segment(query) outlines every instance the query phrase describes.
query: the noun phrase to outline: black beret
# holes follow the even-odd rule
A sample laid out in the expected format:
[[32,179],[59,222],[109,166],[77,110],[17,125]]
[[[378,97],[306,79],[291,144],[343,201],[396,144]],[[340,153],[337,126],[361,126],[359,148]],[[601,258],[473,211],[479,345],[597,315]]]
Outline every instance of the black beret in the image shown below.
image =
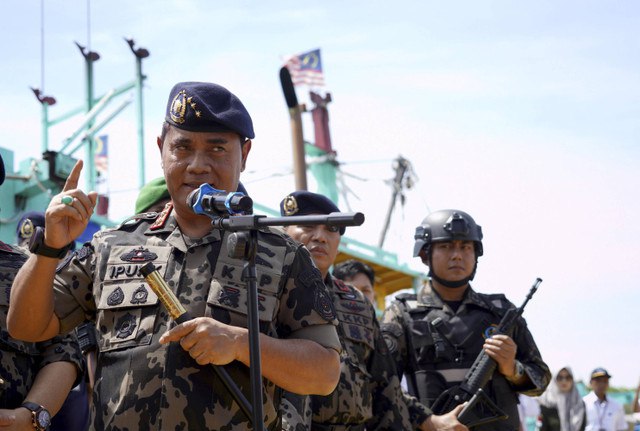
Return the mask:
[[[281,216],[285,216],[317,214],[329,214],[335,212],[340,212],[339,208],[330,199],[323,195],[305,191],[296,191],[291,193],[280,202],[280,212]],[[342,236],[345,232],[345,228],[343,225],[339,230]]]
[[3,184],[5,177],[5,169],[4,164],[1,153],[0,155],[0,185]]
[[17,225],[16,232],[18,244],[23,240],[28,240],[32,236],[34,232],[36,227],[45,227],[45,217],[44,212],[34,211],[30,211],[23,214]]
[[170,124],[180,129],[197,132],[234,132],[244,137],[251,139],[255,138],[251,117],[242,103],[237,97],[225,88],[217,84],[201,82],[182,82],[175,85],[170,92],[166,110],[165,121]]

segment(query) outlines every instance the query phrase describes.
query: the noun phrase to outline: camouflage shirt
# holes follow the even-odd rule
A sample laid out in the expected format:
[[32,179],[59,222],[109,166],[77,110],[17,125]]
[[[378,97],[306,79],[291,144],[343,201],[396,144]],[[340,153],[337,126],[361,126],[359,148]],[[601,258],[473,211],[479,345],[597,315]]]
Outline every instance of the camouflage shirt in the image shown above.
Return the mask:
[[4,243],[0,242],[0,385],[0,408],[7,409],[17,408],[21,405],[29,391],[40,369],[49,364],[60,361],[70,362],[76,365],[78,369],[78,379],[82,374],[82,357],[77,343],[74,336],[56,337],[48,341],[35,343],[19,341],[10,337],[6,323],[12,283],[18,271],[23,265],[27,258],[21,251]]
[[[340,380],[335,390],[328,396],[310,396],[306,397],[285,393],[281,407],[283,411],[283,429],[293,431],[321,429],[344,430],[412,430],[411,420],[392,357],[389,353],[381,332],[373,307],[360,291],[331,276],[327,276],[325,283],[329,288],[338,317],[338,332],[342,345]],[[413,419],[417,422],[422,422],[430,412],[422,406],[422,411]],[[417,403],[413,397],[409,402]]]
[[[61,320],[61,331],[68,331],[86,318],[96,320],[99,350],[94,397],[93,427],[98,430],[244,430],[252,428],[240,409],[227,392],[211,366],[199,366],[177,342],[161,346],[158,338],[172,326],[169,315],[138,272],[139,268],[147,262],[153,263],[191,316],[206,316],[234,326],[247,327],[246,283],[241,279],[243,261],[227,257],[227,234],[215,229],[199,240],[183,237],[169,205],[162,214],[149,213],[116,229],[99,232],[60,269],[56,278],[56,313]],[[261,333],[278,338],[301,338],[313,340],[324,346],[340,350],[334,324],[335,313],[318,270],[313,264],[307,250],[299,246],[282,233],[260,230],[256,264]],[[267,429],[275,429],[279,424],[278,404],[281,390],[264,378],[264,416]],[[224,367],[250,400],[249,369],[237,360]]]
[[[401,376],[406,372],[410,389],[416,383],[420,392],[420,398],[428,407],[445,390],[459,384],[481,351],[484,340],[498,324],[506,311],[515,306],[501,294],[490,295],[477,293],[469,287],[457,309],[444,301],[428,284],[416,295],[399,295],[397,300],[385,310],[382,320],[383,333]],[[522,364],[531,383],[518,387],[511,384],[496,370],[484,391],[510,416],[509,420],[474,428],[474,430],[518,430],[517,392],[532,396],[540,395],[548,385],[551,375],[548,367],[543,360],[524,319],[520,317],[511,336],[517,346],[516,359]],[[414,357],[409,357],[411,353],[407,343],[407,336],[410,330]],[[418,368],[418,373],[408,373],[414,366]]]

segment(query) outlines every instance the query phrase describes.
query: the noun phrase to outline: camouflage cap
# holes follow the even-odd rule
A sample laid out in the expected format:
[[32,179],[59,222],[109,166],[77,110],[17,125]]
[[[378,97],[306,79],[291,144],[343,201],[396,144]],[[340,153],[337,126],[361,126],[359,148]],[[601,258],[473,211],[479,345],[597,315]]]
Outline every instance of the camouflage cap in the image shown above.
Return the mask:
[[[306,191],[295,191],[291,193],[280,202],[280,212],[281,216],[285,216],[317,214],[329,214],[333,212],[340,212],[339,208],[330,199],[323,195]],[[342,236],[345,232],[346,228],[343,225],[339,230]]]
[[225,88],[214,83],[198,82],[182,82],[175,85],[170,93],[166,110],[165,121],[170,124],[180,129],[197,132],[234,132],[244,137],[251,139],[255,137],[251,117],[242,103],[237,97]]

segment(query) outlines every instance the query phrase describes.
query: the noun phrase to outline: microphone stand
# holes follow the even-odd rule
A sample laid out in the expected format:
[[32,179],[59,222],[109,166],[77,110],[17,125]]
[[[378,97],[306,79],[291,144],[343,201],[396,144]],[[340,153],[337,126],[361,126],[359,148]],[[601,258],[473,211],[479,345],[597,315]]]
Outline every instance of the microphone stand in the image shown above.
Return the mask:
[[231,217],[208,213],[212,220],[212,225],[215,229],[226,230],[232,232],[227,239],[229,257],[245,260],[242,277],[247,282],[248,296],[248,319],[251,392],[252,396],[254,429],[263,431],[262,375],[261,369],[258,308],[256,259],[258,240],[258,230],[265,227],[274,226],[303,225],[352,226],[360,226],[364,221],[364,215],[360,213],[333,213],[326,215],[275,217],[269,218],[263,215],[235,215]]

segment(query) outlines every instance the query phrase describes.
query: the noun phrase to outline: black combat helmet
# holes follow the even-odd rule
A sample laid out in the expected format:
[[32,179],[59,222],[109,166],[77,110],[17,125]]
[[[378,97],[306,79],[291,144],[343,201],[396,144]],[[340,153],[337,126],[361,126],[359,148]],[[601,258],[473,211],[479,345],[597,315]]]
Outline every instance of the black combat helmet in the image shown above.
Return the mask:
[[473,241],[475,244],[476,257],[483,255],[482,237],[483,238],[481,226],[477,225],[473,218],[463,211],[452,209],[434,211],[428,215],[416,229],[414,237],[415,241],[414,250],[414,257],[418,256],[420,252],[424,247],[436,242],[443,242],[456,240],[467,241]]

